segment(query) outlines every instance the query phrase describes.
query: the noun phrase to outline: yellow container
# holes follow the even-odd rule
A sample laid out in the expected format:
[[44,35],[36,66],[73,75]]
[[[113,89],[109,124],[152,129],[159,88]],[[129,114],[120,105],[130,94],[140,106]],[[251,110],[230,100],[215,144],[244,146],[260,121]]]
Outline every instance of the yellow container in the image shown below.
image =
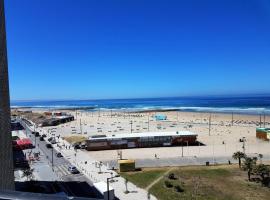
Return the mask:
[[135,160],[118,160],[119,170],[120,172],[124,172],[135,171]]

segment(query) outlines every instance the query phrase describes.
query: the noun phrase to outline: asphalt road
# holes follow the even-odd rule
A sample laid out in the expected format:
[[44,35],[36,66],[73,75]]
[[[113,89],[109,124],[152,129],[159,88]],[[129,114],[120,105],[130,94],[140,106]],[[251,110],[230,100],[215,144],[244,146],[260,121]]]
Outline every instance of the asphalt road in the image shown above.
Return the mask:
[[[20,122],[23,126],[25,128],[26,134],[32,141],[32,142],[35,146],[37,148],[44,154],[49,162],[53,168],[59,179],[59,183],[63,186],[65,191],[69,196],[88,197],[92,197],[101,198],[100,194],[98,194],[98,193],[93,186],[93,184],[85,175],[81,173],[77,174],[71,174],[68,170],[68,166],[72,165],[71,164],[68,160],[63,157],[57,157],[56,155],[57,151],[53,148],[48,148],[46,147],[47,141],[40,141],[40,137],[35,137],[35,136],[29,128],[24,122],[20,121]],[[53,146],[56,145],[55,143]]]

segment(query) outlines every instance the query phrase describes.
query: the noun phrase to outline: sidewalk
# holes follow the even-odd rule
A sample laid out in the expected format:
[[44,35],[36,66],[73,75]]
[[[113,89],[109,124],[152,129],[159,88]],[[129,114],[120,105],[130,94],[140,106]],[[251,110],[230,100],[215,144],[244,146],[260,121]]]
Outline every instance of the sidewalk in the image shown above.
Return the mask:
[[[63,154],[63,156],[67,157],[71,163],[72,163],[94,183],[102,181],[106,183],[108,178],[118,175],[115,171],[108,169],[108,166],[104,165],[99,162],[92,159],[84,152],[80,150],[75,151],[74,149],[68,149],[56,147],[55,148]],[[125,179],[121,177],[113,178],[114,181],[110,182],[110,186],[115,190],[115,196],[121,200],[145,200],[149,199],[147,191],[137,187],[137,186],[132,183],[128,182],[127,186],[129,193],[125,193],[126,189],[125,183]],[[69,143],[59,138],[60,145],[70,145]],[[156,196],[150,195],[150,200],[156,200]]]
[[[103,181],[103,182],[107,183],[107,179],[118,175],[115,171],[108,169],[108,167],[103,164],[100,164],[100,162],[95,160],[88,155],[84,152],[80,150],[75,151],[73,148],[67,149],[58,147],[63,145],[72,146],[68,142],[59,138],[59,142],[58,145],[53,145],[54,149],[58,150],[68,161],[74,165],[83,173],[89,178],[91,182],[95,183]],[[148,197],[149,195],[147,191],[138,187],[129,181],[127,185],[128,193],[126,191],[125,179],[121,177],[116,177],[110,182],[110,186],[114,189],[115,195],[118,199],[123,200],[158,200],[151,194],[149,199]],[[38,127],[40,134],[47,133],[44,129]],[[33,130],[33,127],[28,127],[32,130]],[[48,136],[47,138],[44,140],[47,140]]]
[[[53,172],[49,162],[44,154],[39,148],[35,147],[36,148],[32,149],[23,150],[23,152],[27,155],[30,153],[28,152],[32,152],[31,154],[32,156],[34,152],[40,152],[39,160],[32,161],[30,164],[31,169],[34,169],[33,172],[32,180],[41,181],[54,181],[58,179],[55,173]],[[27,179],[26,177],[22,177],[23,175],[23,171],[21,170],[17,170],[15,174],[16,175],[16,179],[14,180],[21,181],[26,181]],[[20,137],[27,137],[25,131],[21,131],[19,132],[17,131]],[[30,139],[32,140],[31,136]]]

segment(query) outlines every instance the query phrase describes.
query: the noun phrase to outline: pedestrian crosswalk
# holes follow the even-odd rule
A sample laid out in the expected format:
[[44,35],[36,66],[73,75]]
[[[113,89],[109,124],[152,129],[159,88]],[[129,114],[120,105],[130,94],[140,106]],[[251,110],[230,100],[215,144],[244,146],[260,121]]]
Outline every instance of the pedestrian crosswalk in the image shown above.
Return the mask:
[[68,165],[64,164],[65,165],[59,165],[54,167],[55,172],[57,173],[59,177],[66,176],[66,175],[70,175],[71,174],[68,170]]

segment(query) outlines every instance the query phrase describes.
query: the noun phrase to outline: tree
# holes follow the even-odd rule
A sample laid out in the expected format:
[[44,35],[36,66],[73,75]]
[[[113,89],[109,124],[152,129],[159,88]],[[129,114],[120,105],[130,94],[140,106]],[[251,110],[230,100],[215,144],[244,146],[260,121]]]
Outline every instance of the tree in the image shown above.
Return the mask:
[[237,160],[238,159],[239,164],[239,168],[241,168],[241,159],[245,158],[246,156],[246,154],[242,152],[238,151],[234,153],[232,157],[233,159]]
[[25,177],[27,178],[27,181],[32,179],[33,177],[33,173],[34,169],[29,168],[24,170],[23,171],[22,178]]
[[257,157],[252,157],[254,158],[248,157],[246,157],[243,165],[243,169],[248,172],[248,179],[250,182],[250,180],[252,169],[253,171],[256,166]]
[[270,170],[269,166],[267,166],[263,164],[260,164],[254,168],[254,173],[262,178],[261,179],[262,184],[266,183],[265,182],[265,179],[269,177],[270,171]]
[[262,162],[263,154],[259,154],[258,156],[260,160],[260,164],[262,164]]

